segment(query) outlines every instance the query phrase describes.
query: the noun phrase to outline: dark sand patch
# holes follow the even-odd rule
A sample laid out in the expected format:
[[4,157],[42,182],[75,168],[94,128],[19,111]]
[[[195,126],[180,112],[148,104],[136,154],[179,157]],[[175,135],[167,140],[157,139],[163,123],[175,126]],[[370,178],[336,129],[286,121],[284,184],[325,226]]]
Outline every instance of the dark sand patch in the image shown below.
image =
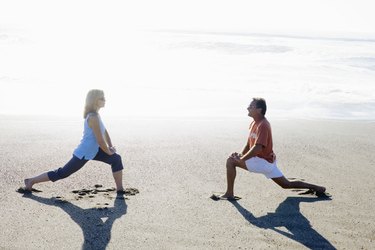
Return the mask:
[[[332,195],[326,192],[321,192],[310,189],[301,193],[298,194],[301,195],[312,195],[316,196],[320,198],[327,198],[332,197]],[[301,190],[293,190],[296,191],[303,191]]]
[[81,199],[86,198],[92,199],[99,195],[112,199],[111,193],[112,194],[116,194],[129,195],[133,196],[139,193],[139,190],[135,188],[127,188],[123,191],[120,191],[116,192],[116,189],[112,187],[110,188],[105,188],[100,184],[96,184],[95,183],[94,188],[90,189],[82,188],[84,189],[79,189],[71,191],[72,193],[76,194],[75,198],[77,199]]
[[43,191],[39,190],[32,188],[32,189],[31,191],[26,189],[25,187],[20,187],[15,191],[22,194],[31,194],[33,192],[41,192]]

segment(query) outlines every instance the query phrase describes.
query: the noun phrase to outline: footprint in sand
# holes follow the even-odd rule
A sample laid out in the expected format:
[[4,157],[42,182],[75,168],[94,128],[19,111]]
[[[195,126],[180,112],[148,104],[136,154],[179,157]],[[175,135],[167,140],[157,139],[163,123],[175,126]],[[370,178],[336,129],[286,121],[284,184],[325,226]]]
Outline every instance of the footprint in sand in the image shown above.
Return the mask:
[[[102,193],[102,197],[106,197],[106,198],[111,200],[115,198],[116,199],[128,199],[127,197],[121,196],[121,194],[127,196],[133,196],[139,193],[139,190],[135,188],[126,188],[125,190],[116,192],[116,189],[112,187],[113,188],[104,188],[103,185],[99,184],[95,184],[93,189],[85,189],[87,188],[71,190],[73,191],[70,191],[77,196],[74,197],[75,200],[87,199],[91,199],[95,198],[98,194]],[[32,191],[27,190],[23,187],[21,187],[16,190],[16,192],[23,194],[30,194],[33,192],[41,192],[43,191],[39,190],[33,188]],[[57,202],[67,202],[66,198],[59,196],[54,197],[55,198]],[[115,194],[119,194],[115,197],[110,194]],[[109,203],[105,203],[106,206]]]
[[[92,189],[87,189],[83,188],[83,189],[74,190],[71,192],[78,195],[77,197],[76,195],[76,200],[82,199],[86,197],[91,198],[95,198],[95,195],[102,193],[103,196],[108,198],[111,199],[115,198],[110,195],[115,192],[116,192],[116,188],[104,188],[103,185],[99,184],[95,184],[94,187],[96,188]],[[121,194],[129,196],[133,196],[139,193],[139,190],[135,188],[127,188],[123,191],[117,192],[117,194]],[[118,198],[120,197],[115,197]],[[125,199],[127,198],[122,198]]]

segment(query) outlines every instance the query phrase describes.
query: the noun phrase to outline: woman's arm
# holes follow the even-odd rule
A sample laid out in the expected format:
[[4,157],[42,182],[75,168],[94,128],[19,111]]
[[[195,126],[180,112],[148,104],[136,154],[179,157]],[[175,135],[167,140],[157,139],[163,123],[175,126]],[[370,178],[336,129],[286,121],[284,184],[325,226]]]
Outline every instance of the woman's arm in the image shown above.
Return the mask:
[[106,142],[106,140],[104,139],[100,129],[99,120],[98,116],[96,115],[92,115],[91,117],[90,115],[88,122],[89,126],[93,131],[98,144],[99,144],[99,146],[103,151],[109,155],[112,155],[113,153],[110,149]]
[[108,146],[111,152],[116,153],[116,149],[113,145],[111,139],[107,130],[105,130],[105,139]]
[[107,130],[105,130],[105,140],[109,148],[112,148],[113,146],[111,140],[111,139]]

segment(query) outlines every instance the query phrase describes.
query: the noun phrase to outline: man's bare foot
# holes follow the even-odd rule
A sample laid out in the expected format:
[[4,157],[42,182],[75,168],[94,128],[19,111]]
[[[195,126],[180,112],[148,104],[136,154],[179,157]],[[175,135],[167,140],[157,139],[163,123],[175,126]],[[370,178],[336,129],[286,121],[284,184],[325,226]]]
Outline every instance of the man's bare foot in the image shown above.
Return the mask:
[[237,196],[236,196],[226,193],[222,195],[219,193],[213,193],[211,197],[210,198],[216,201],[221,200],[234,201],[239,200],[242,198]]
[[233,199],[235,197],[233,193],[226,193],[220,196],[220,197],[224,199]]
[[321,186],[317,186],[317,188],[315,188],[315,191],[320,193],[324,193],[326,190],[326,188]]
[[30,191],[32,191],[32,188],[33,184],[31,179],[26,179],[24,180],[25,186],[25,190]]

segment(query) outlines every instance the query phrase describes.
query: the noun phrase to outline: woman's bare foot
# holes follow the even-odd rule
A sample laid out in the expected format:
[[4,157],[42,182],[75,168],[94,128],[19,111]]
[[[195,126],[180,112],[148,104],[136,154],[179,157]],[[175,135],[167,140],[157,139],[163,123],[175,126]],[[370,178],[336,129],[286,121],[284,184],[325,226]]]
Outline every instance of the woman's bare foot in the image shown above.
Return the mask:
[[25,190],[30,191],[32,191],[32,188],[33,184],[31,179],[26,179],[24,180],[25,186]]

